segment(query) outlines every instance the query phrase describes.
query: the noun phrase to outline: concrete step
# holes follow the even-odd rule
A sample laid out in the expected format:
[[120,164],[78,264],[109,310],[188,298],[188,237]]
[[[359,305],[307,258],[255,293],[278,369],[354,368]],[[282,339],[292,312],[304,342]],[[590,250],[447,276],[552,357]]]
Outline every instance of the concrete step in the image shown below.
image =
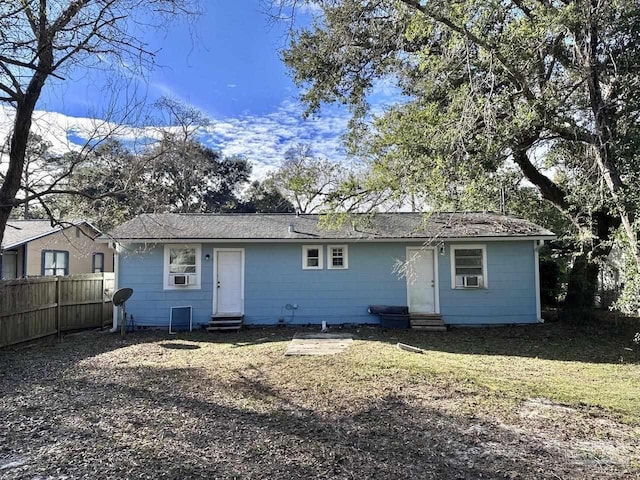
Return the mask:
[[444,325],[442,319],[410,319],[410,321],[411,325],[422,326],[433,326]]
[[422,331],[442,332],[446,332],[447,330],[446,326],[414,326],[412,325],[411,329]]

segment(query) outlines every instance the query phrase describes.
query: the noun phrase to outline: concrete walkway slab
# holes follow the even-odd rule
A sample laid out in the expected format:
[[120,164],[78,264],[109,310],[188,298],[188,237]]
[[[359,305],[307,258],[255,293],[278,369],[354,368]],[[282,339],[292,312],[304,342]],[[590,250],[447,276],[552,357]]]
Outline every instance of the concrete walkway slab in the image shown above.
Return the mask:
[[333,355],[344,352],[353,342],[353,338],[351,334],[322,333],[296,333],[290,343],[285,354],[286,356],[301,355]]

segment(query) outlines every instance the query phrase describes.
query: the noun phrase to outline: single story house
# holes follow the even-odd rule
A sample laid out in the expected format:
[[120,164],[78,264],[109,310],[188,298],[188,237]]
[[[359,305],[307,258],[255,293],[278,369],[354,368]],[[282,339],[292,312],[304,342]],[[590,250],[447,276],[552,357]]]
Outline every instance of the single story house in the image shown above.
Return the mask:
[[307,324],[373,324],[380,320],[367,312],[370,305],[408,306],[410,313],[438,316],[447,325],[523,324],[541,322],[538,263],[538,251],[545,240],[554,238],[554,234],[524,219],[493,213],[401,213],[355,214],[344,218],[302,214],[143,214],[123,224],[100,241],[117,243],[115,270],[117,286],[135,290],[126,307],[137,326],[167,327],[174,308],[188,308],[194,327],[209,324],[212,319],[242,318],[244,325]]
[[68,275],[84,273],[113,272],[113,251],[107,244],[95,242],[95,238],[102,234],[87,221],[75,221],[52,226],[50,220],[10,220],[7,224],[0,248],[0,279],[14,279],[28,276],[55,275]]

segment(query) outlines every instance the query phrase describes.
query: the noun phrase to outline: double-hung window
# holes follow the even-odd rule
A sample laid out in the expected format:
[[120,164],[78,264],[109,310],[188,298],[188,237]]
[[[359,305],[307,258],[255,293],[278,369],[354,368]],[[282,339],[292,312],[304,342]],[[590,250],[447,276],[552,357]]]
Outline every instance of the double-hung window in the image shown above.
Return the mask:
[[165,245],[164,258],[164,289],[200,288],[201,264],[201,249],[200,245]]
[[348,245],[328,245],[328,260],[327,265],[328,269],[348,269]]
[[64,276],[69,274],[69,251],[46,250],[42,252],[42,276]]
[[452,245],[451,251],[452,288],[456,289],[473,288],[487,288],[488,283],[487,278],[487,270],[486,245]]
[[0,253],[0,280],[9,279],[13,279],[17,278],[18,274],[17,251],[5,251]]
[[93,273],[103,273],[104,271],[104,253],[96,252],[98,253],[93,253],[92,260],[92,269]]
[[304,245],[302,249],[302,268],[309,270],[319,270],[323,269],[323,247],[320,245]]

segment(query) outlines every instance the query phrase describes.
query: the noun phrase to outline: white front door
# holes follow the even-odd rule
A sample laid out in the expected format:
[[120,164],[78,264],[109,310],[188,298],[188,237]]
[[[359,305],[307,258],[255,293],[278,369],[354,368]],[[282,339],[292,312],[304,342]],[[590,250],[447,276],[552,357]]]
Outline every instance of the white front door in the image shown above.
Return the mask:
[[235,314],[239,315],[243,314],[243,250],[217,250],[215,259],[216,265],[216,275],[214,287],[216,289],[215,298],[215,314],[219,315],[226,314]]
[[434,264],[434,250],[418,247],[407,247],[407,260],[406,271],[408,298],[409,313],[436,313],[436,280]]

